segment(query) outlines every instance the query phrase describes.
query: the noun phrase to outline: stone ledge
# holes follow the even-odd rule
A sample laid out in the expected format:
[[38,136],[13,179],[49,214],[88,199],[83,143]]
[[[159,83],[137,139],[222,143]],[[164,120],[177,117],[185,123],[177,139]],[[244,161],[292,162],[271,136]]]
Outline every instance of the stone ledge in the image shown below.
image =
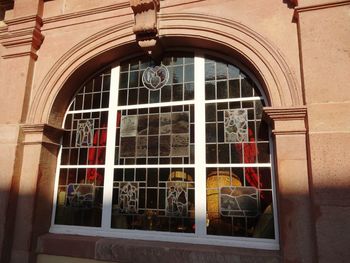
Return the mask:
[[190,244],[169,242],[134,240],[129,239],[83,236],[60,234],[46,234],[38,238],[37,254],[43,254],[101,260],[117,262],[148,263],[156,263],[165,262],[169,263],[186,262],[215,263],[213,262],[228,263],[247,263],[251,262],[258,263],[277,263],[281,262],[279,251],[273,251],[250,249]]
[[95,259],[95,250],[96,242],[102,238],[98,237],[89,237],[73,235],[50,234],[46,234],[39,237],[36,252],[40,254],[47,254],[52,255],[74,257]]

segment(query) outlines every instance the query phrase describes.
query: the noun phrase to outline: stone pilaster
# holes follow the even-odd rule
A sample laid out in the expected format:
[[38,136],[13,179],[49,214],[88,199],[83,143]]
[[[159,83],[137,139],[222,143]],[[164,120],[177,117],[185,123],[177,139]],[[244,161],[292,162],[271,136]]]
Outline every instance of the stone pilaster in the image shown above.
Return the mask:
[[302,64],[302,74],[305,102],[308,108],[310,170],[312,171],[312,182],[318,254],[320,262],[345,262],[350,256],[349,246],[350,242],[350,227],[349,223],[350,213],[350,178],[349,174],[350,166],[350,153],[349,149],[350,141],[350,98],[349,87],[350,49],[350,0],[299,0],[299,4],[295,9],[295,18],[298,28],[298,38],[300,45],[300,57]]
[[29,100],[32,88],[32,82],[35,64],[38,57],[37,53],[45,37],[41,33],[42,21],[41,17],[43,0],[25,1],[15,1],[14,9],[6,16],[4,21],[5,25],[0,28],[0,43],[4,48],[1,56],[2,60],[2,68],[0,75],[1,92],[4,96],[2,105],[0,107],[0,111],[4,111],[8,114],[0,116],[0,123],[21,123],[25,122]]
[[283,262],[316,262],[315,241],[313,225],[312,204],[309,186],[310,185],[308,167],[306,124],[306,108],[302,107],[296,108],[264,108],[265,117],[273,128],[273,133],[275,146],[276,162],[276,183],[278,203],[278,211],[280,235],[280,242]]
[[22,159],[24,148],[21,144],[22,134],[20,125],[25,121],[30,101],[35,62],[37,58],[37,52],[41,45],[43,40],[41,32],[41,18],[42,14],[43,0],[23,0],[19,1],[1,0],[0,4],[3,9],[0,20],[0,42],[1,47],[0,56],[1,71],[0,72],[0,92],[2,100],[0,107],[0,152],[1,150],[0,162],[1,172],[0,213],[3,217],[0,220],[0,246],[1,256],[0,261],[6,263],[10,261],[12,247],[14,224],[14,218],[18,196],[18,181],[21,175],[22,166]]
[[34,262],[34,258],[33,249],[36,245],[36,236],[41,234],[47,232],[50,225],[50,218],[52,205],[52,193],[54,182],[54,174],[59,144],[62,130],[45,124],[21,125],[21,135],[22,141],[20,155],[21,162],[19,172],[14,176],[11,191],[11,204],[7,212],[7,235],[9,239],[6,247],[10,249],[7,255],[3,252],[4,262],[21,263]]

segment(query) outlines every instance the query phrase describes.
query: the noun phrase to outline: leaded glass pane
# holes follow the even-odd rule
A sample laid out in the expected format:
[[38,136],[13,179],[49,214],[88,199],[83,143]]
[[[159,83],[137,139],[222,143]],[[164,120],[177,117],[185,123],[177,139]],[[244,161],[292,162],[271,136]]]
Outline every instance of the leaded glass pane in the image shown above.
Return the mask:
[[85,84],[78,92],[72,102],[69,110],[88,110],[93,109],[108,108],[108,101],[110,81],[110,70],[107,70],[85,83]]
[[194,91],[193,87],[194,81],[194,64],[193,57],[189,56],[179,57],[173,57],[169,56],[163,58],[162,62],[158,64],[148,58],[140,60],[130,61],[121,64],[119,96],[119,106],[165,102],[184,101],[194,99]]
[[[97,74],[80,88],[73,99],[65,118],[58,181],[55,224],[101,227],[102,215],[104,183],[113,179],[112,191],[110,227],[114,229],[128,229],[171,232],[202,233],[205,228],[208,235],[265,238],[274,238],[273,197],[273,182],[269,130],[262,118],[264,100],[255,81],[241,69],[224,61],[206,57],[204,64],[205,76],[195,76],[195,64],[202,63],[190,54],[171,54],[157,62],[147,57],[125,61],[120,64],[119,86],[110,99],[111,75],[110,69]],[[196,228],[195,221],[195,187],[206,183],[206,211],[201,211],[199,216],[206,215],[206,225]],[[204,115],[204,123],[195,123],[195,110]],[[204,77],[204,87],[195,86],[194,79]],[[195,129],[205,130],[205,138],[196,138]],[[198,154],[195,164],[195,149],[205,151],[205,155]],[[116,144],[107,145],[107,126],[109,126],[109,140]],[[106,148],[113,159],[106,158]],[[195,178],[202,178],[201,183],[195,182]],[[204,170],[198,169],[202,165]]]
[[[238,236],[268,238],[274,238],[274,226],[272,200],[271,167],[260,167],[260,164],[267,164],[271,163],[268,129],[265,123],[261,121],[262,114],[263,100],[253,80],[236,67],[225,63],[206,59],[205,78],[206,82],[205,88],[206,152],[206,161],[208,165],[218,164],[216,168],[207,168],[206,182],[207,186],[207,234],[212,235]],[[221,164],[235,164],[235,167],[220,167]],[[216,99],[220,102],[209,102]],[[249,168],[249,164],[255,164]]]
[[112,217],[111,223],[112,228],[150,230],[174,232],[186,232],[193,233],[195,229],[194,222],[194,190],[195,186],[194,179],[194,168],[168,168],[141,168],[115,169],[114,173],[113,194]]
[[117,116],[118,121],[117,124],[116,157],[116,164],[133,164],[137,163],[152,164],[164,164],[166,163],[189,164],[193,163],[193,158],[194,134],[194,129],[189,128],[194,125],[193,111],[194,105],[180,105],[182,106],[164,107],[156,107],[146,108],[124,111],[118,111]]
[[[64,126],[65,130],[62,143],[59,179],[56,208],[55,220],[55,224],[86,226],[92,226],[97,227],[101,226],[102,212],[103,189],[105,169],[100,167],[105,164],[108,112],[107,110],[109,103],[110,69],[102,73],[97,75],[83,85],[74,98],[66,115]],[[70,168],[63,168],[68,164]]]
[[[114,172],[112,218],[111,224],[112,228],[154,230],[173,232],[195,232],[194,217],[194,168],[173,168],[172,164],[184,164],[189,165],[194,163],[194,104],[184,104],[180,102],[194,99],[194,60],[190,56],[180,57],[166,56],[158,66],[148,59],[139,61],[138,68],[135,62],[127,62],[128,66],[122,65],[121,78],[125,79],[119,92],[119,107],[127,106],[126,110],[120,109],[117,113],[115,157],[115,165],[130,165],[130,168],[116,168]],[[142,76],[142,83],[134,87],[130,86],[130,76],[136,72]],[[164,103],[159,107],[151,107],[151,103]],[[149,165],[143,168],[135,168],[135,165]],[[177,103],[171,106],[166,103]],[[126,78],[128,74],[128,84],[126,84]],[[140,105],[134,108],[129,106]],[[156,167],[163,164],[162,168]],[[131,96],[137,98],[137,102]]]

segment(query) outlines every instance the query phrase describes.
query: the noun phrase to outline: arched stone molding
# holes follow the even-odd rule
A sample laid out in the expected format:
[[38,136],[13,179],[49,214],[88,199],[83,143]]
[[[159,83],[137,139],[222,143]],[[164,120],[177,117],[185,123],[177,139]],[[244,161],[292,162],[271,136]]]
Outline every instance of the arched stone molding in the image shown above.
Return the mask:
[[[231,20],[206,15],[189,13],[159,14],[159,34],[160,40],[165,49],[178,46],[183,46],[204,48],[223,53],[229,57],[237,57],[257,75],[266,93],[270,106],[277,107],[285,107],[298,106],[303,104],[300,87],[293,71],[280,51],[264,37],[246,26]],[[61,57],[48,72],[34,95],[28,117],[27,123],[48,123],[59,126],[70,97],[75,93],[68,86],[83,80],[100,67],[120,58],[139,52],[132,29],[133,21],[129,21],[106,29],[80,42]],[[100,63],[91,63],[96,61]]]
[[[76,90],[69,89],[68,85],[76,82],[80,85],[83,80],[88,77],[89,68],[93,67],[92,72],[99,70],[101,65],[110,63],[117,58],[123,56],[123,49],[118,50],[118,47],[124,46],[125,47],[135,42],[135,39],[132,30],[133,21],[129,21],[103,30],[82,41],[67,52],[53,65],[44,78],[33,97],[32,103],[28,115],[27,123],[49,123],[58,125],[68,105],[69,101],[69,97],[73,95]],[[112,51],[116,49],[119,55]],[[80,78],[77,73],[80,71],[81,73]]]
[[280,50],[267,39],[252,29],[240,23],[230,20],[222,18],[199,14],[188,13],[184,14],[180,13],[174,13],[160,15],[160,24],[159,28],[160,36],[165,39],[161,42],[172,36],[181,37],[193,37],[220,45],[227,50],[226,52],[222,49],[217,48],[216,50],[230,54],[230,53],[240,57],[245,63],[256,75],[261,80],[270,103],[270,106],[277,107],[281,107],[298,106],[303,104],[303,100],[298,82],[293,71],[289,66],[288,62]]

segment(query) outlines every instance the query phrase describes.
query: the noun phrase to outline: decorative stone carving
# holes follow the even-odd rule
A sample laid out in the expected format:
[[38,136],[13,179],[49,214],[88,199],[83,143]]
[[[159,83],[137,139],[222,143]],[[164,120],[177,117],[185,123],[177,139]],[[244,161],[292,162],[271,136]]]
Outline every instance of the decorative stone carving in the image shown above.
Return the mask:
[[160,0],[130,0],[130,5],[134,13],[135,23],[133,29],[139,46],[143,49],[150,55],[153,57],[157,57],[157,55],[161,53],[161,49],[159,43],[157,42],[158,38],[157,18],[157,14],[160,8]]
[[21,128],[23,135],[23,139],[22,143],[25,145],[32,145],[39,144],[56,146],[60,146],[60,141],[64,131],[63,129],[47,124],[23,124],[22,123]]
[[7,24],[3,33],[0,30],[0,42],[6,49],[6,53],[1,56],[5,59],[16,57],[25,56],[31,56],[35,61],[37,58],[37,52],[40,48],[41,44],[43,43],[44,37],[41,32],[41,28],[43,24],[41,18],[37,15],[31,15],[31,16],[16,18],[3,21]]
[[273,127],[273,131],[272,131],[274,135],[293,134],[305,134],[307,125],[306,124],[307,112],[307,108],[303,106],[298,107],[280,108],[264,107],[263,119],[269,123]]

